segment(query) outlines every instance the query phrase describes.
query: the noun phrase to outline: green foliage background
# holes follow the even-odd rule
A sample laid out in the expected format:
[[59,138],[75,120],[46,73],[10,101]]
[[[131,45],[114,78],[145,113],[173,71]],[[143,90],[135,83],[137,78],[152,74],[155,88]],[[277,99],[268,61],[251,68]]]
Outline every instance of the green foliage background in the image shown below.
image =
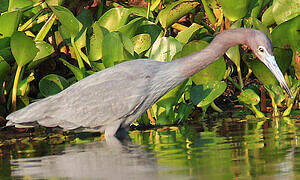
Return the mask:
[[[287,116],[294,110],[299,109],[299,84],[300,72],[299,43],[300,6],[298,0],[248,0],[244,1],[216,0],[187,1],[157,0],[139,1],[138,5],[133,5],[132,1],[102,1],[97,3],[92,1],[47,0],[43,2],[35,0],[1,1],[0,8],[1,13],[0,20],[0,115],[4,117],[13,111],[21,108],[38,99],[56,94],[74,83],[93,73],[129,60],[143,58],[155,59],[159,61],[169,61],[185,56],[202,49],[209,44],[215,34],[227,29],[241,27],[258,29],[266,33],[272,40],[274,47],[274,51],[278,64],[285,76],[295,98],[291,99],[282,91],[273,75],[248,49],[242,46],[236,46],[229,49],[226,54],[231,61],[225,65],[229,60],[222,57],[218,60],[171,91],[159,100],[150,110],[151,114],[144,115],[136,122],[141,125],[155,124],[159,125],[179,123],[187,120],[189,116],[197,107],[201,108],[204,115],[207,110],[220,112],[231,109],[236,104],[245,104],[258,118],[266,115],[260,111],[265,106],[265,102],[273,107],[273,116],[283,115]],[[263,92],[269,94],[270,99],[260,98]]]

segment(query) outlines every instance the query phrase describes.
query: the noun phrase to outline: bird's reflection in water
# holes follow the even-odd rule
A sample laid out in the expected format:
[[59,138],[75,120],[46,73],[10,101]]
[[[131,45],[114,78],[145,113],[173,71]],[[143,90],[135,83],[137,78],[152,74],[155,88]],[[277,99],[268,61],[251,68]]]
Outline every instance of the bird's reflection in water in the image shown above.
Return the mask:
[[164,167],[157,167],[156,160],[153,154],[146,152],[139,146],[135,146],[130,143],[115,145],[108,144],[105,142],[93,142],[89,143],[81,144],[68,147],[59,155],[55,155],[33,158],[29,158],[12,160],[12,176],[29,176],[33,178],[51,178],[55,177],[60,178],[108,179],[160,179],[159,176],[158,169],[163,171]]

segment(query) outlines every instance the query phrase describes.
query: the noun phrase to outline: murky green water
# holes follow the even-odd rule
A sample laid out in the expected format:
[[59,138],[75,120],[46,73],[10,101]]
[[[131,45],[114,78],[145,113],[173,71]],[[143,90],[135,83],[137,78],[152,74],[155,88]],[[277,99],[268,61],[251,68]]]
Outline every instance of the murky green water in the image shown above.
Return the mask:
[[296,120],[284,119],[277,121],[244,120],[236,119],[219,119],[207,121],[196,125],[185,125],[177,127],[167,127],[154,130],[140,131],[130,131],[131,142],[127,142],[122,145],[108,144],[102,141],[98,141],[99,137],[78,137],[67,143],[56,145],[52,143],[38,143],[32,140],[17,146],[6,148],[2,147],[0,157],[0,179],[90,179],[300,179],[300,161],[298,139],[300,130],[297,126]]

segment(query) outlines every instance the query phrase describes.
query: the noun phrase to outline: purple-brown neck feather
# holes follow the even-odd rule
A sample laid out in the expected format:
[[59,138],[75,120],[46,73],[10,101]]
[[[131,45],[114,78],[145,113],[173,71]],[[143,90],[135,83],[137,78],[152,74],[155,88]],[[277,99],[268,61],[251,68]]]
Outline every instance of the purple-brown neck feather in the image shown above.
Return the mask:
[[197,52],[185,57],[178,59],[173,63],[178,64],[178,68],[180,68],[183,76],[187,78],[198,72],[221,57],[229,48],[235,45],[240,44],[244,44],[248,45],[248,38],[252,32],[252,30],[240,28],[238,29],[233,29],[225,31],[215,37],[211,43],[204,49],[201,51]]

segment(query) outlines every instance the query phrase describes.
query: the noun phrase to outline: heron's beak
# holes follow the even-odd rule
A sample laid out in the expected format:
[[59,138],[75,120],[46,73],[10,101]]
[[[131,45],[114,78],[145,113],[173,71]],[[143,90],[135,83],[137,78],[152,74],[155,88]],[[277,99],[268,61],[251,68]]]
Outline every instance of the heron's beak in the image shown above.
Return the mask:
[[292,94],[283,75],[280,69],[277,64],[275,59],[274,56],[271,55],[267,53],[263,60],[263,62],[271,71],[274,75],[278,81],[282,86],[288,94],[290,98],[293,98]]

